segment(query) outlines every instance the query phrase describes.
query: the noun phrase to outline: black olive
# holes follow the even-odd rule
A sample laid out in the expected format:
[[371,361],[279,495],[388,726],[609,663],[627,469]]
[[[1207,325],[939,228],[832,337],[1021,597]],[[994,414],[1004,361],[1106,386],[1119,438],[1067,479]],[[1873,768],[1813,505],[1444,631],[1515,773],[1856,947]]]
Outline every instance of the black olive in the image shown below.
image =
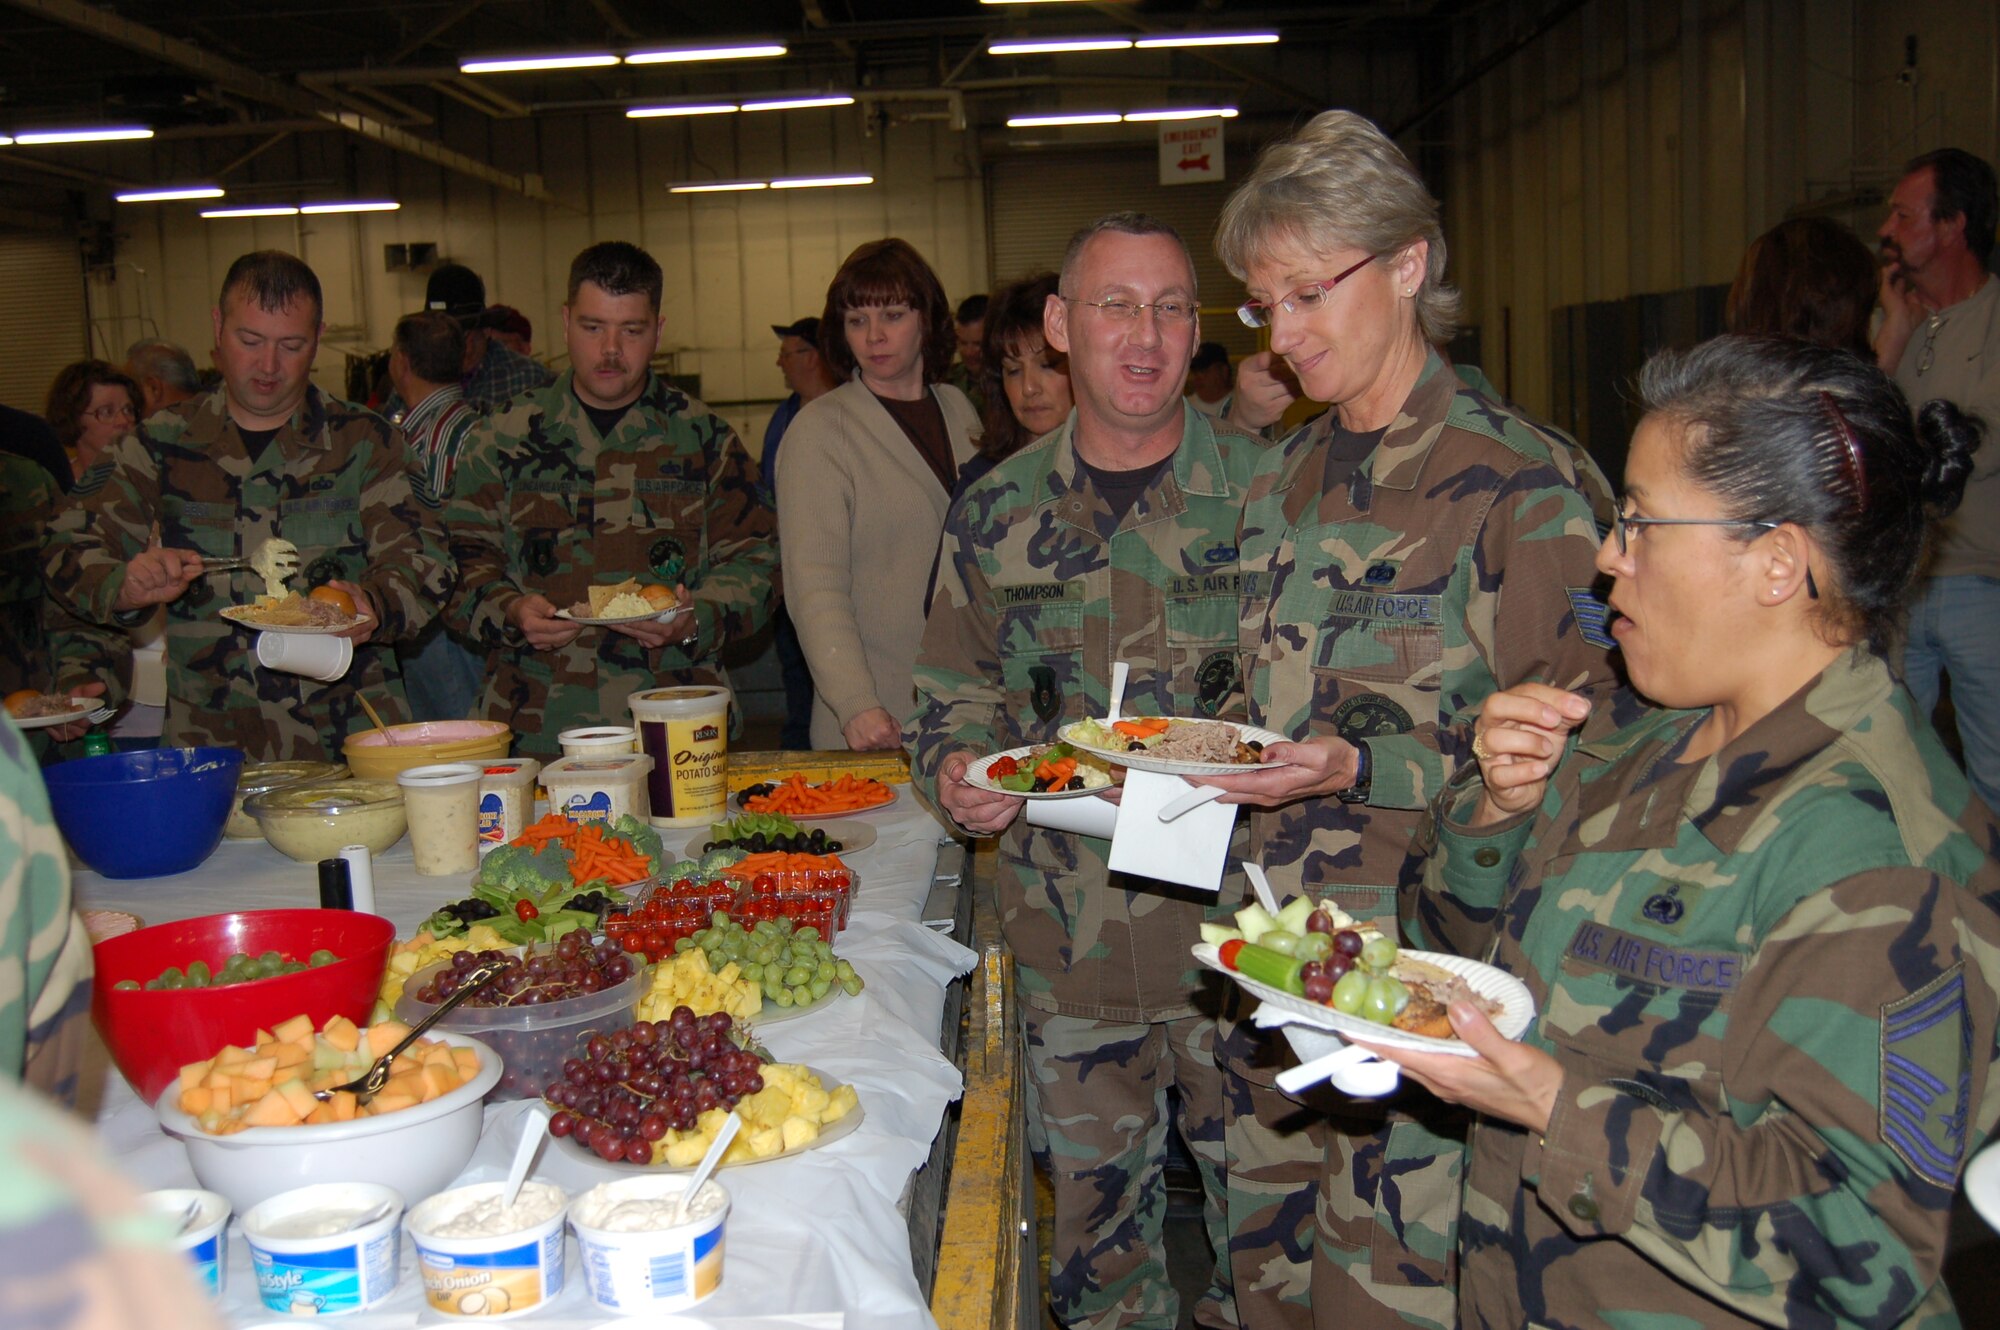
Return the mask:
[[1073,775],[1063,788],[1066,790],[1082,790],[1086,788],[1084,780],[1081,775]]
[[752,852],[758,853],[767,852],[767,842],[764,833],[760,832],[752,835],[749,846]]
[[1136,740],[1128,741],[1126,751],[1132,751],[1141,752],[1145,751],[1145,745],[1141,742]]
[[839,854],[844,848],[842,842],[834,840],[824,842],[817,851],[824,854]]
[[1244,745],[1253,752],[1262,753],[1264,749],[1264,745],[1261,741],[1251,740],[1247,740]]
[[704,843],[702,849],[704,854],[714,851],[718,848],[718,843],[712,840]]
[[1044,778],[1036,778],[1031,785],[1031,792],[1046,792],[1048,789],[1048,781]]

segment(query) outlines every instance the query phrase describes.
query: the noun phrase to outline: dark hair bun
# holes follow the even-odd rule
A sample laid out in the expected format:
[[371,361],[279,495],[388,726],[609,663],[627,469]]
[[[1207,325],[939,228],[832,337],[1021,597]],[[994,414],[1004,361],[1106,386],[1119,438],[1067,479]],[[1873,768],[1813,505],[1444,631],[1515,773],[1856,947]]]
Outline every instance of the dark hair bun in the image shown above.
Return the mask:
[[1920,481],[1920,497],[1934,519],[1947,516],[1959,506],[1973,465],[1973,453],[1981,445],[1983,426],[1948,400],[1934,399],[1924,404],[1917,413],[1918,434],[1927,446],[1928,457]]

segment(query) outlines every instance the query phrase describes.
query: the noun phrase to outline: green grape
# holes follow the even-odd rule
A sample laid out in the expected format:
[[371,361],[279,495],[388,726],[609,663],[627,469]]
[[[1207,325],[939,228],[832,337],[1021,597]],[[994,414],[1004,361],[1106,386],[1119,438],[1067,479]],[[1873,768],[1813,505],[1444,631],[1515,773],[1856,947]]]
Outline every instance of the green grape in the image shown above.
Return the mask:
[[186,976],[192,986],[198,987],[207,985],[213,977],[213,973],[209,965],[205,961],[197,960],[187,965]]
[[731,921],[726,911],[718,910],[712,913],[711,920],[713,927],[720,929],[726,928]]
[[863,988],[863,982],[859,976],[850,972],[839,981],[844,992],[851,996],[857,996]]
[[836,977],[836,969],[829,961],[821,960],[814,968],[813,976],[815,981],[830,982]]
[[1257,943],[1266,949],[1282,955],[1291,956],[1297,953],[1301,940],[1299,935],[1275,929],[1262,934]]
[[810,985],[809,990],[813,1000],[817,1001],[825,997],[831,987],[830,979],[816,977]]
[[797,1004],[791,990],[780,986],[771,1000],[781,1008],[789,1008]]
[[338,959],[330,950],[322,948],[314,952],[309,959],[309,965],[313,968],[335,963]]
[[1396,943],[1388,937],[1378,935],[1367,940],[1364,944],[1360,958],[1362,965],[1374,971],[1384,971],[1393,965],[1398,953]]
[[1388,975],[1369,980],[1361,1014],[1367,1019],[1380,1024],[1389,1024],[1408,1004],[1408,991],[1401,982]]
[[794,966],[785,973],[784,981],[788,987],[796,988],[805,984],[812,978],[811,973],[802,966]]
[[139,981],[127,979],[117,982],[113,987],[118,990],[140,990],[142,986]]
[[843,960],[837,960],[835,967],[837,977],[843,981],[854,976],[855,972],[850,962]]
[[807,941],[818,941],[821,936],[816,926],[808,925],[796,929],[795,937]]
[[677,939],[674,944],[674,952],[678,954],[694,948],[699,945],[693,936],[685,936]]
[[257,958],[261,964],[268,968],[274,968],[283,964],[283,956],[275,950],[268,950]]
[[1369,990],[1370,981],[1367,975],[1359,969],[1353,969],[1336,981],[1330,1001],[1335,1010],[1350,1015],[1359,1014]]
[[807,1005],[813,1000],[809,985],[801,984],[790,988],[794,1005],[802,1006]]
[[1302,960],[1325,961],[1333,953],[1333,942],[1330,934],[1314,932],[1305,935],[1300,942],[1294,954]]
[[761,983],[765,970],[764,966],[757,962],[753,961],[741,967],[741,978],[756,983]]

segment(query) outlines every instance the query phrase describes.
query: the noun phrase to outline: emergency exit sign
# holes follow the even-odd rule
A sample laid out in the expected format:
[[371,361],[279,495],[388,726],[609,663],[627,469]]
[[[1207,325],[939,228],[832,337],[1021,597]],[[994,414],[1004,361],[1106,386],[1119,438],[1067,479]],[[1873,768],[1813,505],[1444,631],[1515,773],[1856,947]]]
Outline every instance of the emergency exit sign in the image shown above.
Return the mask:
[[1164,121],[1158,125],[1159,175],[1161,185],[1223,180],[1225,176],[1223,119],[1216,118],[1196,121]]

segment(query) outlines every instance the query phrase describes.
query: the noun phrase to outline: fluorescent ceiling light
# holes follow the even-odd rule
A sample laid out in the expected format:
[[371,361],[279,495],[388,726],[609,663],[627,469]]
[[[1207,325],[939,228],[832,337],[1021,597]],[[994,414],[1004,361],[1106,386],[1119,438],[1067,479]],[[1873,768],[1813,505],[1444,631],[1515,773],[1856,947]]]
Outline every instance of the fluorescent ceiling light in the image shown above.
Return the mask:
[[340,201],[301,205],[298,211],[306,215],[318,215],[342,213],[385,212],[398,210],[401,206],[399,201],[376,200],[372,201]]
[[788,48],[782,44],[750,44],[746,45],[662,50],[632,53],[625,56],[625,63],[634,65],[775,57],[785,56]]
[[22,145],[43,145],[152,139],[155,131],[144,127],[120,127],[116,128],[96,128],[56,131],[38,131],[16,132],[12,142]]
[[736,104],[692,104],[688,105],[670,105],[629,108],[626,113],[627,118],[648,118],[694,116],[734,113],[740,109]]
[[988,47],[988,54],[995,55],[1122,50],[1132,48],[1134,43],[1131,39],[1115,38],[1076,38],[1072,39],[1029,39],[991,42]]
[[1092,2],[1092,0],[981,0],[981,4],[1029,4],[1052,3],[1075,3]]
[[1235,34],[1193,34],[1149,36],[1136,39],[1133,45],[1139,49],[1275,44],[1281,39],[1277,33],[1239,33]]
[[514,72],[615,66],[621,61],[619,56],[607,53],[511,57],[460,61],[460,73],[469,74]]
[[0,134],[0,146],[9,146],[13,145],[15,141],[11,136]]
[[118,203],[141,203],[220,198],[225,196],[225,190],[214,186],[189,186],[176,188],[167,188],[121,193],[114,196]]
[[747,101],[741,104],[740,109],[745,112],[819,108],[852,105],[856,99],[846,95],[827,95],[755,101]]
[[734,181],[727,182],[689,183],[670,186],[668,192],[678,194],[750,191],[764,190],[769,187],[766,181]]
[[287,205],[274,205],[211,210],[205,210],[200,214],[203,218],[217,219],[292,216],[298,214],[300,210],[296,207]]
[[1137,123],[1142,122],[1188,120],[1211,118],[1235,118],[1238,114],[1237,108],[1232,107],[1210,108],[1160,109],[1130,112],[1122,118],[1127,122]]
[[1009,128],[1028,128],[1073,125],[1118,124],[1122,118],[1118,113],[1089,113],[1085,114],[1060,114],[1011,117],[1006,123]]
[[848,175],[775,179],[769,182],[773,190],[868,185],[875,182],[871,175]]

